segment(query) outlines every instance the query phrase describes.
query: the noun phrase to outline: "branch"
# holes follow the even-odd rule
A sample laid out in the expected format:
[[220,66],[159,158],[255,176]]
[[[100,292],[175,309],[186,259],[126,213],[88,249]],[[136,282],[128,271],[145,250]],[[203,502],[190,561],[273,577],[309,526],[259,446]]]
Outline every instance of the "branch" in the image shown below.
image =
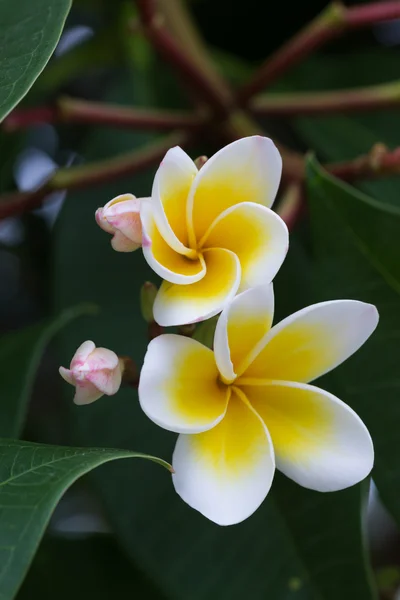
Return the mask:
[[361,156],[352,161],[326,164],[325,168],[333,175],[343,180],[350,182],[361,179],[372,179],[378,177],[396,174],[400,174],[400,146],[393,151],[389,151],[383,144],[376,144],[367,155]]
[[246,105],[250,98],[264,89],[284,74],[291,68],[302,61],[314,51],[347,30],[355,29],[370,25],[380,21],[400,18],[400,1],[384,1],[375,3],[348,8],[338,2],[333,2],[319,15],[265,61],[252,77],[238,92],[238,100],[241,105]]
[[161,13],[157,12],[156,4],[154,0],[136,0],[137,5],[144,29],[147,36],[161,56],[173,65],[204,100],[207,104],[220,114],[227,114],[231,105],[231,98],[224,86],[215,85],[205,71],[185,52],[185,48],[180,46],[165,27],[164,23],[164,19]]
[[96,185],[135,173],[150,166],[163,158],[168,149],[175,145],[186,146],[190,143],[191,139],[188,134],[177,132],[162,139],[147,145],[139,150],[114,157],[110,159],[100,161],[85,165],[58,169],[39,189],[29,192],[16,192],[0,195],[0,219],[21,214],[26,211],[41,205],[43,199],[52,192],[59,190],[69,190]]
[[383,108],[400,107],[400,82],[395,82],[350,90],[341,90],[325,92],[268,94],[257,96],[250,100],[249,107],[255,116],[289,116],[314,115],[338,112],[366,111]]
[[160,111],[126,107],[117,105],[107,104],[66,97],[61,97],[54,107],[39,107],[31,109],[22,109],[13,111],[2,123],[3,129],[8,132],[14,132],[32,125],[45,122],[70,122],[101,125],[122,128],[167,131],[175,129],[193,129],[201,125],[201,117],[187,112],[169,111]]

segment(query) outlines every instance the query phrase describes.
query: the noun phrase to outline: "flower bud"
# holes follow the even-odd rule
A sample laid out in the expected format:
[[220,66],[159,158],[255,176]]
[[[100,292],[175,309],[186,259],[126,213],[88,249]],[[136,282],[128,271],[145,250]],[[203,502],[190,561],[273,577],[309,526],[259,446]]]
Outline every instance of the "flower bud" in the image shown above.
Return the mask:
[[59,371],[64,380],[76,387],[74,399],[74,403],[78,405],[88,404],[95,401],[104,395],[113,395],[118,391],[121,384],[123,367],[123,363],[113,351],[105,348],[96,348],[95,344],[91,341],[86,341],[77,350],[71,362],[69,370],[60,366]]
[[148,324],[154,322],[153,309],[154,302],[158,292],[157,287],[153,283],[149,282],[145,282],[142,287],[140,293],[140,300],[141,312],[144,319]]
[[121,252],[130,252],[139,248],[142,243],[142,228],[140,216],[140,210],[141,202],[145,200],[137,198],[131,194],[122,194],[109,201],[104,207],[97,209],[95,216],[97,224],[104,230],[113,235],[111,243],[114,250]]

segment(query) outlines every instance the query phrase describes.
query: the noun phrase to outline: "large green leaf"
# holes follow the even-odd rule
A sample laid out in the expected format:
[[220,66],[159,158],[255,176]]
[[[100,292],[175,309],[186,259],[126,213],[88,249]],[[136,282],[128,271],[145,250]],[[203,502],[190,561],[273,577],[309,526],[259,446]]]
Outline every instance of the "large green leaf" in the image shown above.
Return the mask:
[[346,297],[358,299],[376,304],[380,314],[380,322],[377,330],[361,350],[341,367],[325,378],[327,385],[359,413],[371,431],[376,451],[376,458],[373,476],[384,501],[400,523],[400,509],[398,501],[400,489],[400,452],[398,442],[398,425],[400,417],[398,364],[400,320],[400,210],[395,207],[376,202],[355,189],[336,180],[324,172],[312,159],[308,168],[309,193],[313,230],[315,242],[316,267],[314,280],[319,300]]
[[72,0],[34,0],[19,0],[15,2],[8,0],[0,0],[0,121],[9,113],[28,91],[47,63],[60,37],[66,18],[71,6]]
[[[253,600],[263,600],[267,597],[283,600],[295,597],[299,600],[372,599],[367,570],[364,564],[361,521],[362,489],[358,487],[343,493],[324,495],[302,490],[282,477],[277,477],[273,492],[256,514],[242,524],[227,528],[218,527],[185,505],[174,492],[171,482],[164,477],[153,477],[138,461],[133,472],[129,465],[118,462],[93,474],[115,530],[130,555],[171,600],[202,600],[213,598],[236,600],[247,595]],[[130,191],[140,196],[148,194],[151,187],[153,171],[68,197],[56,229],[55,246],[55,299],[59,308],[78,299],[98,303],[102,309],[102,318],[70,327],[62,335],[62,362],[67,362],[79,342],[90,337],[120,353],[132,355],[140,366],[147,345],[146,326],[140,315],[139,292],[143,281],[154,278],[139,251],[132,254],[115,253],[111,248],[109,236],[94,226],[94,210],[119,193]],[[74,442],[78,444],[133,447],[165,457],[171,457],[176,436],[159,428],[149,421],[141,411],[135,391],[126,389],[111,400],[101,400],[84,410],[72,409]],[[134,147],[141,141],[136,134],[95,131],[85,154],[88,159],[96,159]],[[280,295],[295,297],[291,273],[281,278]],[[141,482],[141,494],[133,493],[139,477]]]
[[74,448],[44,445],[12,440],[0,439],[0,600],[11,600],[19,587],[36,550],[56,504],[69,486],[80,477],[95,468],[107,462],[122,458],[144,458],[158,463],[169,469],[168,464],[154,457],[125,450],[113,450],[102,448]]
[[45,536],[36,555],[18,595],[18,600],[30,600],[34,599],[47,600],[83,600],[110,600],[110,598],[134,598],[150,600],[162,600],[162,596],[142,573],[132,565],[112,536],[99,534],[84,537],[78,534],[71,539],[67,539],[52,535]]
[[77,317],[95,312],[97,307],[87,304],[65,309],[56,317],[21,330],[4,335],[0,341],[0,436],[19,437],[23,425],[26,411],[35,377],[44,349],[53,337],[64,327],[69,324]]

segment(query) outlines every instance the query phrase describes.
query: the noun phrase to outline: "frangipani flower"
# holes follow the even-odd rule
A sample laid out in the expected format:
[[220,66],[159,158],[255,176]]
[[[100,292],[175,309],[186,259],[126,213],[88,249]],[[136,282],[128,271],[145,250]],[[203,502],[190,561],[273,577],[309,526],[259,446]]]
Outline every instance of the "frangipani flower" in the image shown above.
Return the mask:
[[141,214],[143,229],[143,250],[145,258],[154,271],[164,279],[154,305],[154,318],[162,326],[180,325],[206,319],[218,313],[238,292],[272,280],[284,260],[288,246],[288,230],[282,219],[270,209],[276,195],[280,180],[282,165],[280,154],[270,139],[258,136],[241,139],[225,147],[208,160],[200,170],[181,148],[175,147],[168,151],[156,174],[150,201],[142,205]]
[[113,395],[119,390],[121,383],[123,367],[123,363],[113,351],[105,348],[96,348],[95,344],[91,341],[85,341],[77,350],[70,364],[70,370],[60,366],[59,371],[64,380],[76,388],[74,399],[74,403],[80,405],[92,403],[104,395]]
[[273,316],[273,293],[271,285],[251,289],[237,296],[222,312],[215,331],[214,352],[192,339],[174,335],[163,335],[150,342],[140,378],[139,395],[142,410],[156,423],[166,429],[180,433],[173,456],[173,485],[184,501],[218,524],[227,525],[243,521],[258,508],[269,491],[276,468],[304,487],[320,491],[336,491],[353,485],[368,476],[373,464],[373,446],[368,430],[353,410],[333,395],[308,383],[343,362],[365,342],[377,325],[378,313],[373,305],[351,300],[339,300],[312,305],[290,316],[271,328]]
[[140,216],[140,210],[142,202],[146,200],[137,198],[131,194],[123,194],[114,198],[103,207],[97,209],[95,216],[97,224],[104,230],[109,233],[114,234],[111,243],[114,250],[121,252],[130,252],[139,248],[142,244],[142,228]]

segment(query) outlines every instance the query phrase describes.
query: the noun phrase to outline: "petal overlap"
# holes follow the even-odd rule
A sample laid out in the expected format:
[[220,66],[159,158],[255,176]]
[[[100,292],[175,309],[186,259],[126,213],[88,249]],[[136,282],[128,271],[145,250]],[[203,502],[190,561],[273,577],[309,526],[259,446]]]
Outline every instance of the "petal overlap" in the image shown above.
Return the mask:
[[215,220],[204,237],[200,245],[204,247],[212,248],[216,247],[229,249],[237,255],[241,263],[242,277],[239,292],[260,285],[268,283],[273,279],[285,259],[288,249],[289,239],[287,226],[277,214],[264,206],[250,202],[241,202],[221,213]]
[[207,161],[196,177],[191,188],[188,203],[188,222],[192,223],[193,231],[192,244],[201,240],[214,220],[227,209],[242,202],[252,202],[271,207],[275,198],[281,177],[282,165],[282,159],[276,147],[269,138],[258,136],[250,136],[236,141],[223,148]]
[[236,295],[240,283],[241,273],[239,260],[235,254],[226,249],[210,249],[203,252],[205,271],[202,279],[189,285],[178,285],[165,281],[161,285],[153,307],[155,320],[162,326],[169,326],[200,321],[215,315],[223,309],[224,305]]

